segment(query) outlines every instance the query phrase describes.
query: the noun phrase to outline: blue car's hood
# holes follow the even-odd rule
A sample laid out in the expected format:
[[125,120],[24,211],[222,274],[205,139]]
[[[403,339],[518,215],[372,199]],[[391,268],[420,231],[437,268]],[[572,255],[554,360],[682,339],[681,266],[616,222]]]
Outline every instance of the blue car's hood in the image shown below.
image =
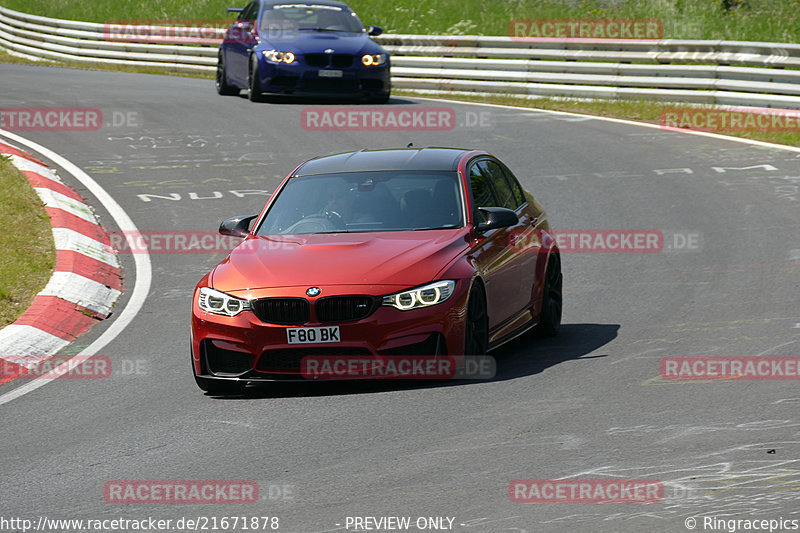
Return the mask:
[[323,53],[330,48],[337,54],[386,53],[381,47],[370,39],[366,33],[315,31],[299,31],[287,37],[262,36],[262,47],[292,52],[296,54]]

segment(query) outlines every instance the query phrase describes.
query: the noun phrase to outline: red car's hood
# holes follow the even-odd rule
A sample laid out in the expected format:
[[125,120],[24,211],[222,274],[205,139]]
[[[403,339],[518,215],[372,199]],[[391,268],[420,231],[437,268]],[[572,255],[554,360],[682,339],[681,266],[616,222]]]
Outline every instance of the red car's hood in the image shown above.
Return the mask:
[[468,229],[450,229],[400,232],[322,234],[258,237],[249,237],[233,250],[230,255],[213,270],[211,282],[212,287],[223,292],[274,287],[353,285],[396,285],[411,287],[435,280],[435,276],[456,256],[466,248]]

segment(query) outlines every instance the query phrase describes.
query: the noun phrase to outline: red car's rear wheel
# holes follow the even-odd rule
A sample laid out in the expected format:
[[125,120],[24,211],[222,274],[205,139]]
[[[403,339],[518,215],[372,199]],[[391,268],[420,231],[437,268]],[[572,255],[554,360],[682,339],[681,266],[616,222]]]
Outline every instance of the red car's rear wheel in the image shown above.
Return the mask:
[[561,270],[560,256],[557,254],[552,254],[549,259],[545,275],[545,284],[543,290],[542,305],[539,322],[536,328],[537,334],[541,336],[553,336],[557,334],[560,328],[562,312],[562,294],[563,276]]

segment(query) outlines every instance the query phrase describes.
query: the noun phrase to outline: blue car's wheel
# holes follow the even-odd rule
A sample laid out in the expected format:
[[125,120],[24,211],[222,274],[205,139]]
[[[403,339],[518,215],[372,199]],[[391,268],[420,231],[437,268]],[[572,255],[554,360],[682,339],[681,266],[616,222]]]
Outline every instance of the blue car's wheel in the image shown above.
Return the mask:
[[251,55],[248,80],[249,92],[249,99],[254,102],[260,102],[262,96],[259,78],[258,67],[258,61],[256,55]]
[[237,95],[240,93],[240,89],[232,85],[228,84],[223,54],[220,52],[218,59],[216,74],[216,89],[219,95],[223,95],[227,96],[232,95]]

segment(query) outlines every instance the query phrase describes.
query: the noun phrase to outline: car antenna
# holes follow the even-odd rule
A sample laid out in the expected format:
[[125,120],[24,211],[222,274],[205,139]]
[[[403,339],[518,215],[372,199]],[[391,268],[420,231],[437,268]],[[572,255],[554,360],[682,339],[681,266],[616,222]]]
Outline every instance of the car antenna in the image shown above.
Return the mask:
[[407,148],[412,148],[413,146],[413,142],[409,142],[411,143],[408,143]]

